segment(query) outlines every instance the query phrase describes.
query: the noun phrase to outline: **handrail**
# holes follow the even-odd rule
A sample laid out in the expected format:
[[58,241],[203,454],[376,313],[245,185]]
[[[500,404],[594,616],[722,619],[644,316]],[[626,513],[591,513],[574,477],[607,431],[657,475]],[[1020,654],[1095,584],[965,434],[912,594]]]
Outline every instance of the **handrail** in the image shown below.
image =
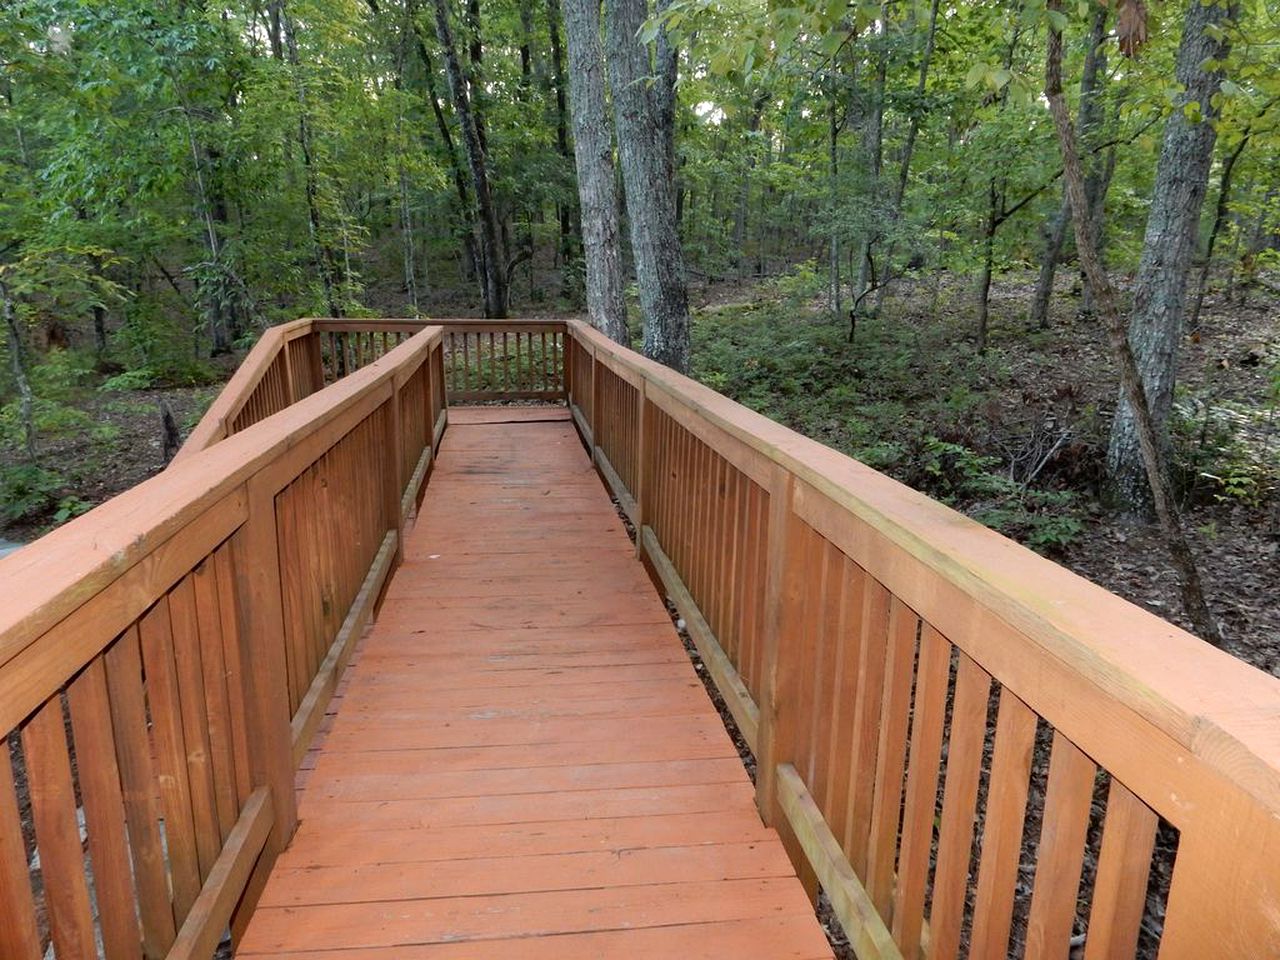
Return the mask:
[[[0,957],[38,960],[50,941],[59,957],[95,956],[99,937],[109,957],[206,958],[229,925],[242,930],[267,871],[295,828],[294,774],[355,642],[399,556],[402,526],[414,510],[445,424],[441,330],[429,327],[350,376],[197,453],[0,562],[0,731],[18,735],[17,784],[9,763],[0,764]],[[82,805],[91,868],[82,853],[76,801]],[[43,882],[33,888],[27,861],[38,852]],[[272,335],[281,344],[303,327],[295,323]],[[23,821],[28,801],[34,833]]]
[[463,319],[308,318],[266,329],[174,458],[175,464],[373,362],[429,324],[445,329],[443,389],[453,401],[534,400],[554,402],[564,399],[563,370],[564,321],[553,320],[492,321]]
[[[1138,944],[1159,818],[1176,830],[1177,858],[1165,906],[1160,957],[1263,956],[1280,948],[1280,682],[930,499],[630,351],[576,320],[568,324],[570,410],[601,472],[639,532],[639,547],[677,605],[722,695],[758,758],[761,813],[781,831],[801,872],[821,881],[861,956],[912,956],[927,942],[930,956],[954,956],[966,929],[972,957],[1006,955],[1026,818],[1043,818],[1026,936],[1040,956],[1065,956],[1077,917],[1077,893],[1086,846],[1098,867],[1086,877],[1088,956],[1130,956]],[[1093,805],[1097,777],[1110,786],[1101,823]],[[981,827],[974,880],[969,878],[976,815]],[[1047,777],[1047,797],[1027,784]]]

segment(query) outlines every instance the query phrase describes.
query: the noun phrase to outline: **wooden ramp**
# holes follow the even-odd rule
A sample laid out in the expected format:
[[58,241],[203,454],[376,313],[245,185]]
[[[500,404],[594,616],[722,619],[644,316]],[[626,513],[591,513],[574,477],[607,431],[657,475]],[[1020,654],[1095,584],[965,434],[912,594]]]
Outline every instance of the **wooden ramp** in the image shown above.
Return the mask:
[[350,670],[332,722],[302,779],[299,832],[273,871],[237,955],[344,960],[570,960],[574,958],[829,959],[831,952],[775,832],[762,826],[743,767],[563,409],[451,409],[450,425],[420,516],[377,622]]

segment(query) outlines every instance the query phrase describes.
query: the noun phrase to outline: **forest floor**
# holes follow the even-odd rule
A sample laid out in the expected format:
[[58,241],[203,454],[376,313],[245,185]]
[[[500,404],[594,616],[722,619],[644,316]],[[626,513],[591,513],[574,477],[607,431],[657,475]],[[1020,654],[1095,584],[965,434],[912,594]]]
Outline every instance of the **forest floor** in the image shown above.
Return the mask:
[[[1100,489],[1116,380],[1101,327],[1079,315],[1073,275],[1062,276],[1048,331],[1025,329],[1034,277],[1014,274],[997,281],[992,290],[990,348],[980,357],[974,346],[972,285],[967,278],[944,276],[900,286],[886,301],[880,317],[861,321],[851,344],[846,324],[833,321],[818,292],[822,281],[803,269],[760,283],[721,283],[694,287],[694,376],[741,402],[861,460],[964,511],[1147,609],[1183,625],[1175,576],[1155,528],[1129,523],[1101,505]],[[1280,356],[1280,300],[1231,303],[1209,296],[1200,334],[1183,344],[1175,433],[1186,516],[1213,609],[1224,627],[1229,651],[1269,672],[1280,674],[1280,602],[1273,587],[1280,569],[1280,437],[1275,436],[1276,372]],[[0,540],[28,541],[57,523],[143,480],[163,468],[160,404],[167,403],[184,435],[197,421],[220,387],[216,385],[139,391],[79,390],[68,404],[83,416],[40,444],[40,465],[57,478],[42,510],[0,528]],[[393,291],[372,292],[376,314],[403,315],[406,308]],[[461,315],[467,301],[462,290],[429,305],[435,315]],[[551,303],[516,307],[521,315],[554,315]]]

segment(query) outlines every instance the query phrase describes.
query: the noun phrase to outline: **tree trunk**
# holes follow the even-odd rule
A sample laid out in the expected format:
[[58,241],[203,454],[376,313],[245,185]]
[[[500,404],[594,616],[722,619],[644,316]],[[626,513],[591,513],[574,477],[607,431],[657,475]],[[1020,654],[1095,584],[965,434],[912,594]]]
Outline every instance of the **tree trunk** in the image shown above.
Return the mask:
[[12,374],[19,393],[19,416],[23,431],[24,449],[29,463],[36,464],[34,408],[34,396],[27,373],[27,367],[25,349],[18,326],[15,309],[7,285],[0,280],[0,312],[3,316],[9,343],[8,350]]
[[897,181],[890,215],[891,233],[888,250],[883,260],[883,275],[876,294],[876,311],[882,309],[887,285],[893,274],[893,260],[897,244],[896,225],[901,218],[915,145],[918,137],[928,76],[935,47],[937,22],[940,4],[940,0],[931,0],[928,25],[915,90],[916,103],[912,111],[906,139],[902,150]]
[[[833,317],[838,320],[843,316],[839,220],[837,216],[837,206],[839,199],[839,140],[840,126],[833,83],[828,102],[828,165],[830,214],[829,261],[829,298]],[[853,340],[856,317],[851,317],[849,340]]]
[[304,169],[304,189],[308,211],[308,223],[312,241],[316,248],[318,265],[328,309],[332,316],[339,317],[343,315],[337,257],[328,239],[319,206],[318,174],[315,168],[306,86],[301,73],[295,25],[285,6],[284,0],[280,0],[273,5],[282,25],[287,57],[293,76],[298,107],[298,134]]
[[683,260],[675,210],[673,153],[674,53],[659,40],[659,64],[655,67],[637,35],[648,16],[646,0],[607,0],[607,46],[609,71],[633,255],[645,324],[644,347],[647,356],[683,373],[689,369],[689,319]]
[[764,107],[768,101],[768,91],[761,90],[753,97],[752,108],[747,131],[751,135],[745,154],[745,164],[739,185],[739,192],[733,231],[733,242],[735,266],[739,280],[744,279],[747,259],[745,248],[748,229],[751,175],[756,165],[756,135],[760,129]]
[[1201,312],[1211,270],[1212,258],[1217,239],[1226,219],[1229,207],[1233,175],[1236,163],[1250,139],[1247,130],[1237,145],[1224,159],[1220,176],[1214,219],[1210,229],[1198,275],[1187,320],[1187,329],[1192,331],[1199,330]]
[[[1172,407],[1177,358],[1185,309],[1188,277],[1195,250],[1198,224],[1216,137],[1214,100],[1221,83],[1221,70],[1205,71],[1204,62],[1224,63],[1231,44],[1222,24],[1235,16],[1236,4],[1210,4],[1189,0],[1176,62],[1176,79],[1183,90],[1167,120],[1135,285],[1129,337],[1135,353],[1156,434],[1162,447],[1167,444],[1168,420]],[[1108,453],[1109,488],[1114,499],[1132,513],[1149,516],[1154,506],[1146,478],[1138,428],[1129,396],[1121,395],[1112,428]]]
[[[884,113],[888,60],[888,53],[883,44],[888,31],[888,4],[882,4],[880,16],[882,32],[879,37],[880,47],[877,58],[871,109],[863,133],[863,152],[866,160],[873,197],[879,197],[879,181],[882,169]],[[874,271],[872,260],[874,246],[882,232],[880,225],[873,222],[866,225],[859,246],[856,284],[853,290],[854,301],[860,301],[867,295]]]
[[[434,62],[429,52],[414,10],[415,6],[414,0],[409,1],[409,17],[414,26],[417,49],[424,68],[425,82],[428,98],[440,137],[447,153],[459,205],[458,233],[462,239],[465,264],[467,271],[466,279],[473,279],[479,275],[479,261],[471,201],[466,181],[466,174],[447,120],[444,113],[436,87]],[[483,296],[484,282],[481,276],[481,292]]]
[[600,29],[600,0],[561,0],[569,65],[569,86],[585,265],[586,296],[590,321],[612,339],[624,345],[630,345],[622,275],[618,205],[611,133],[606,109],[604,65]]
[[[1106,75],[1106,61],[1104,48],[1108,7],[1102,5],[1095,12],[1083,67],[1080,85],[1080,133],[1086,147],[1095,139],[1101,115],[1099,78]],[[1046,242],[1034,295],[1030,319],[1031,326],[1046,330],[1049,326],[1048,308],[1051,299],[1056,270],[1070,225],[1071,207],[1064,188],[1063,202],[1046,232]],[[1090,223],[1092,228],[1095,212],[1101,217],[1101,167],[1103,162],[1090,151],[1086,151],[1091,156],[1089,173],[1086,182],[1086,194],[1089,198]]]
[[[452,100],[462,134],[463,145],[468,159],[480,228],[481,271],[484,282],[484,307],[486,316],[492,318],[506,318],[508,307],[508,285],[499,240],[499,224],[489,184],[486,155],[471,104],[467,81],[463,74],[449,20],[447,0],[434,0],[437,37],[445,57],[446,69]],[[474,71],[478,58],[473,37],[472,61]]]
[[[1119,369],[1123,394],[1130,404],[1145,478],[1173,562],[1179,573],[1184,611],[1202,638],[1220,647],[1222,634],[1207,605],[1192,551],[1185,535],[1163,461],[1162,444],[1148,401],[1148,396],[1114,291],[1094,245],[1088,222],[1088,198],[1073,127],[1061,85],[1062,33],[1050,28],[1046,64],[1046,93],[1064,161],[1064,182],[1074,214],[1073,223],[1080,260],[1108,330],[1110,344]],[[1062,0],[1050,0],[1049,10],[1057,10]]]
[[[556,107],[556,131],[557,151],[566,165],[574,159],[568,133],[569,123],[563,53],[560,30],[560,11],[556,0],[546,0],[546,9],[552,58],[551,82],[553,89]],[[566,266],[572,262],[578,245],[575,229],[578,214],[571,202],[557,203],[560,237],[560,257]],[[603,70],[603,63],[599,60],[597,70]],[[597,52],[600,45],[597,37]],[[596,20],[598,26],[598,5]]]

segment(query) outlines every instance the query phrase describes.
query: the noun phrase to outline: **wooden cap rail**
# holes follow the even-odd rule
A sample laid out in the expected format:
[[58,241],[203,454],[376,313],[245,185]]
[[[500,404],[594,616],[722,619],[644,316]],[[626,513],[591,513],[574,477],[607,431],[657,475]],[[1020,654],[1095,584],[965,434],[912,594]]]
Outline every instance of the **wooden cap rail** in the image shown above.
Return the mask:
[[[109,960],[208,958],[227,926],[241,930],[274,858],[296,827],[293,774],[358,634],[397,558],[402,524],[416,504],[445,424],[442,331],[430,326],[324,391],[314,392],[220,441],[186,455],[169,469],[0,562],[0,726],[13,748],[13,764],[0,763],[0,958],[38,960],[51,944],[58,958],[96,957],[98,937]],[[315,328],[304,321],[269,332],[263,341],[278,348],[274,356],[233,380],[216,421],[224,426],[245,395],[270,380],[265,373]],[[83,853],[77,800],[82,808],[89,858]],[[41,881],[33,886],[30,864],[38,853]]]
[[[569,322],[568,389],[572,413],[603,474],[637,527],[642,551],[677,603],[714,680],[759,760],[759,800],[763,816],[781,829],[797,864],[825,886],[861,957],[916,956],[1004,957],[1014,936],[1028,957],[1066,957],[1073,935],[1083,929],[1085,960],[1126,956],[1159,940],[1160,958],[1280,956],[1280,682],[916,492],[617,345],[583,323]],[[1171,885],[1148,884],[1159,822],[1163,858],[1177,845]],[[1015,909],[1025,834],[1036,863],[1031,900]]]

